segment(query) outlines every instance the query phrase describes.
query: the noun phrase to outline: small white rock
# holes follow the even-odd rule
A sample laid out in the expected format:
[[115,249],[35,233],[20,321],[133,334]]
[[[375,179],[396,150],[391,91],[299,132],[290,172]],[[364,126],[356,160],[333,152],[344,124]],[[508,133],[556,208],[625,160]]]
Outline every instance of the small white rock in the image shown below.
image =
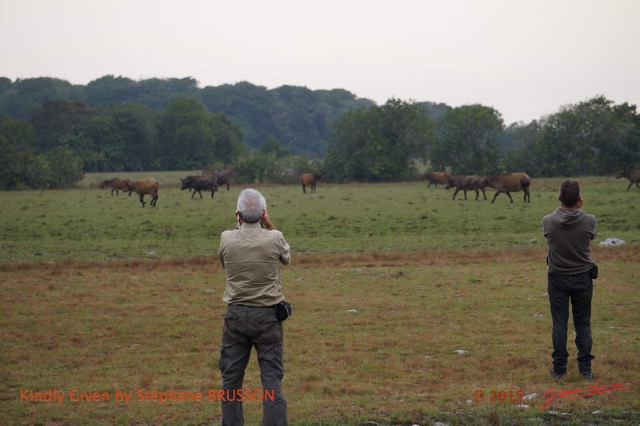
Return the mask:
[[539,395],[537,393],[533,393],[531,394],[530,394],[523,396],[522,400],[531,400]]
[[599,243],[600,246],[613,246],[624,245],[626,241],[616,238],[607,238]]
[[459,355],[465,355],[469,353],[468,351],[460,349],[459,349],[454,352],[458,354]]

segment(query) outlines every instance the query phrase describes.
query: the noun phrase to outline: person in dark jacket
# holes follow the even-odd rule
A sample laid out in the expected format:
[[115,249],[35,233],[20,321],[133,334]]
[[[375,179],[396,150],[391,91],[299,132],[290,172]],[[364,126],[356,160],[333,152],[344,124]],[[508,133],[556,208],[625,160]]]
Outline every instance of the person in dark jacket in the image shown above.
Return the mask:
[[576,336],[575,343],[578,350],[577,358],[579,371],[582,376],[591,380],[596,379],[591,370],[591,364],[594,357],[591,353],[593,345],[591,331],[591,309],[593,289],[593,280],[597,275],[597,267],[591,257],[591,241],[596,237],[596,220],[593,215],[587,214],[582,210],[583,200],[578,181],[566,180],[560,186],[559,200],[562,205],[552,213],[543,217],[542,223],[549,250],[547,259],[548,291],[552,319],[553,365],[551,376],[559,379],[566,375],[568,358],[567,345],[567,333],[569,313],[569,303],[571,303]]

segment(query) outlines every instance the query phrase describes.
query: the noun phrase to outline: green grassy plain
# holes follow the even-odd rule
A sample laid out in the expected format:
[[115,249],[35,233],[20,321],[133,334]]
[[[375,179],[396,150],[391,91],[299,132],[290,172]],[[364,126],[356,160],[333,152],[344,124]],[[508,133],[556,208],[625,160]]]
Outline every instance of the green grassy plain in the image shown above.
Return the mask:
[[[581,178],[586,211],[597,216],[599,237],[594,241],[594,257],[601,267],[593,303],[594,371],[600,378],[597,386],[623,384],[631,388],[569,401],[557,397],[546,411],[540,411],[547,389],[569,390],[593,385],[580,379],[572,358],[568,379],[556,383],[549,375],[551,345],[541,217],[556,208],[559,179],[534,180],[530,205],[522,202],[522,193],[515,193],[513,205],[501,194],[495,202],[451,199],[452,192],[418,183],[343,185],[320,183],[317,195],[303,195],[300,186],[257,186],[267,198],[271,217],[292,246],[293,264],[283,268],[285,294],[294,306],[294,316],[285,323],[285,388],[291,425],[429,425],[438,421],[455,424],[631,424],[640,423],[640,293],[640,191],[625,192],[626,183],[613,178]],[[142,207],[136,197],[110,196],[109,191],[95,188],[103,176],[89,175],[77,190],[0,192],[0,330],[0,424],[219,424],[220,409],[218,401],[135,401],[137,390],[208,392],[221,386],[217,362],[222,325],[224,276],[216,257],[220,231],[233,226],[236,197],[243,186],[216,193],[215,199],[191,200],[189,192],[179,190],[179,179],[187,172],[156,175],[163,184],[157,208]],[[110,401],[28,402],[20,399],[21,391],[44,390],[106,392]],[[260,389],[259,372],[254,355],[246,375],[245,388]],[[261,408],[259,401],[245,402],[247,425],[258,424]],[[628,244],[618,247],[598,247],[598,243],[608,237],[622,238]],[[134,394],[129,404],[115,400],[116,389]],[[533,398],[516,403],[518,391]],[[499,391],[513,396],[500,401]],[[569,350],[576,357],[570,335]]]

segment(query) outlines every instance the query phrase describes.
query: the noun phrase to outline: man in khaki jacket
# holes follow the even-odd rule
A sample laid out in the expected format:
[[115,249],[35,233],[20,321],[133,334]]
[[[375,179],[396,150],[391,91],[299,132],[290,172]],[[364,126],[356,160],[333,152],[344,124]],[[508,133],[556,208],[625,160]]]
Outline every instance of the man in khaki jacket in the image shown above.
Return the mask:
[[267,212],[266,199],[255,189],[246,189],[239,195],[236,214],[237,228],[222,232],[219,253],[220,261],[226,273],[227,283],[223,299],[228,305],[224,318],[224,326],[219,366],[222,374],[222,407],[223,425],[238,426],[244,424],[242,400],[247,399],[247,395],[243,395],[242,386],[245,371],[252,348],[256,348],[261,375],[263,395],[263,426],[287,426],[287,403],[282,393],[281,382],[284,374],[283,355],[283,332],[282,323],[276,319],[275,305],[284,300],[281,290],[280,264],[290,264],[290,248],[280,231],[276,230]]

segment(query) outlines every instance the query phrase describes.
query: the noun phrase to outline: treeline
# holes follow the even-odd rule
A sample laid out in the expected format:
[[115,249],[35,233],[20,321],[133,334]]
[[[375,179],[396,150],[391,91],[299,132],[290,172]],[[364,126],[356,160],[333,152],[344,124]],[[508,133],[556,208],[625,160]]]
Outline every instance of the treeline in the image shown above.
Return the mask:
[[117,105],[139,104],[156,113],[164,112],[172,99],[187,98],[199,100],[211,113],[224,113],[231,121],[242,129],[242,141],[248,148],[259,148],[266,140],[275,139],[292,152],[318,159],[324,156],[331,123],[348,111],[374,105],[372,101],[358,98],[347,90],[315,90],[294,86],[284,86],[271,90],[245,82],[229,85],[199,88],[194,78],[148,79],[137,81],[127,78],[107,75],[85,85],[73,85],[64,80],[44,77],[12,81],[7,78],[0,77],[0,115],[28,122],[47,102],[63,100],[82,102],[91,108],[111,108]]
[[457,175],[488,175],[508,171],[523,171],[533,176],[567,176],[604,175],[640,166],[640,119],[635,106],[625,103],[617,105],[601,95],[580,103],[562,107],[558,112],[527,124],[517,123],[505,127],[500,113],[493,108],[476,104],[447,109],[444,115],[435,120],[425,109],[429,105],[409,103],[392,99],[382,106],[375,106],[349,112],[336,123],[324,164],[329,179],[336,181],[388,181],[414,178],[426,170],[441,170]]
[[640,165],[640,120],[635,105],[615,103],[601,96],[573,105],[564,106],[558,112],[529,123],[515,123],[506,127],[498,110],[482,105],[468,105],[456,108],[428,102],[417,103],[391,99],[381,106],[343,90],[315,91],[300,87],[286,86],[271,90],[247,82],[199,89],[194,79],[154,79],[135,81],[121,77],[105,76],[84,86],[74,86],[63,80],[44,78],[18,80],[0,79],[0,189],[39,188],[59,188],[71,186],[86,172],[112,172],[233,168],[236,181],[292,183],[301,172],[323,173],[331,181],[391,181],[416,179],[426,170],[445,170],[454,174],[489,174],[512,170],[524,171],[533,176],[601,175]]

